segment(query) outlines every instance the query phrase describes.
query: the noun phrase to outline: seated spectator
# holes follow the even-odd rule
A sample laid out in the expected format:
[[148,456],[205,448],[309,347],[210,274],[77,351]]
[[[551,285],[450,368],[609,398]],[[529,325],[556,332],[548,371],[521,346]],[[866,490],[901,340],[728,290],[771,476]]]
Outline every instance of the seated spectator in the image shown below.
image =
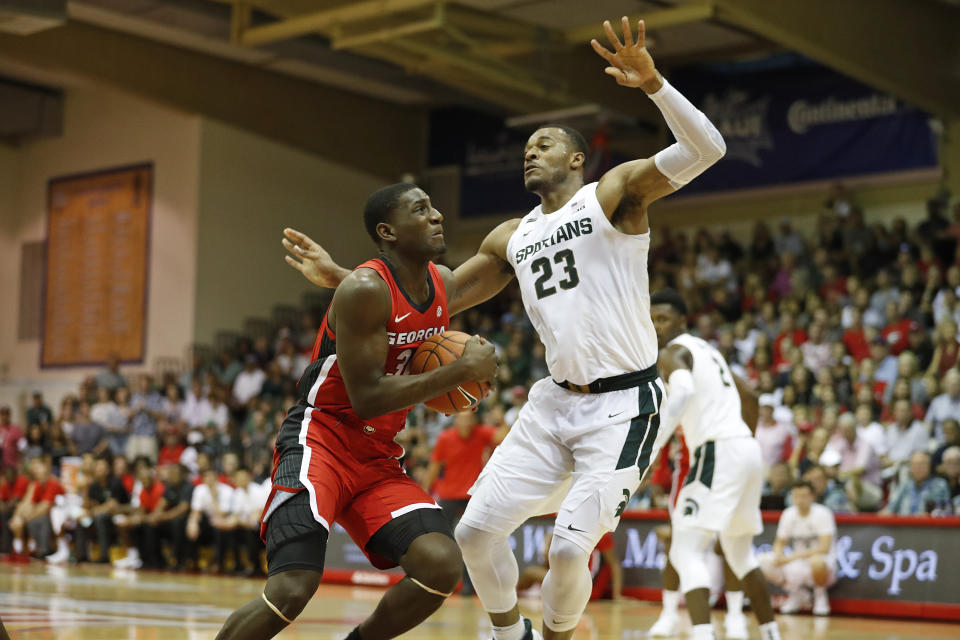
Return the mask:
[[888,504],[881,512],[885,514],[908,515],[918,515],[929,514],[935,511],[947,512],[951,510],[950,490],[946,481],[940,477],[932,475],[930,455],[925,451],[916,451],[910,456],[909,473],[909,478],[900,483],[892,495]]
[[843,485],[855,508],[860,511],[873,511],[878,508],[883,497],[880,456],[875,452],[871,444],[857,432],[856,419],[848,413],[839,417],[839,429],[828,446],[840,455],[840,461],[837,478]]
[[183,402],[181,398],[179,387],[175,384],[171,383],[165,385],[164,390],[163,407],[162,411],[166,420],[173,423],[177,423],[182,419],[183,413]]
[[886,321],[886,325],[880,334],[889,346],[892,355],[897,356],[908,347],[909,341],[909,332],[912,321],[909,317],[905,317],[901,314],[899,301],[890,300],[886,304],[885,311]]
[[938,467],[937,472],[946,481],[950,491],[951,499],[954,499],[960,495],[960,446],[954,445],[949,448],[944,452],[942,464]]
[[90,405],[85,401],[80,401],[76,417],[70,437],[76,455],[81,455],[89,453],[95,456],[100,455],[109,445],[104,428],[91,419],[91,412]]
[[215,564],[210,569],[215,572],[223,568],[225,552],[229,544],[223,533],[231,508],[233,488],[219,479],[217,471],[207,466],[203,471],[200,483],[194,488],[191,499],[189,516],[186,524],[187,554],[186,558],[179,558],[177,562],[197,563],[197,545],[202,544],[215,544]]
[[233,385],[233,398],[237,405],[244,406],[261,391],[266,375],[260,367],[256,356],[252,354],[248,354],[244,360],[244,369],[237,375]]
[[960,424],[955,420],[950,419],[945,421],[942,425],[943,437],[940,444],[932,455],[932,464],[935,470],[940,468],[945,451],[951,447],[960,446]]
[[164,496],[166,489],[163,483],[158,480],[151,460],[145,455],[134,461],[136,482],[131,493],[130,509],[114,516],[114,523],[118,530],[118,537],[128,543],[127,556],[114,562],[113,566],[119,569],[138,569],[144,566],[148,568],[160,568],[160,549],[154,526],[158,521],[158,517],[166,508]]
[[50,519],[50,510],[56,498],[64,492],[62,485],[51,473],[51,464],[47,457],[37,457],[30,463],[31,482],[25,492],[23,498],[17,506],[11,519],[9,525],[13,540],[13,550],[18,556],[33,550],[35,557],[50,556],[53,532]]
[[108,357],[108,362],[107,369],[97,374],[94,380],[97,388],[105,388],[112,392],[121,387],[126,386],[126,380],[119,372],[120,359],[118,354],[114,353]]
[[803,363],[806,369],[816,372],[829,367],[831,358],[831,345],[824,340],[824,327],[819,323],[814,323],[810,328],[809,339],[800,346],[801,351],[803,355]]
[[855,418],[858,437],[864,438],[871,446],[876,454],[881,457],[887,454],[887,440],[885,427],[873,419],[873,411],[871,405],[862,403],[857,406],[854,416]]
[[951,369],[956,366],[960,352],[960,344],[957,340],[957,323],[952,320],[948,319],[938,324],[934,335],[934,349],[932,359],[927,371],[936,374],[941,378]]
[[148,375],[144,374],[138,378],[138,391],[131,396],[130,402],[132,415],[130,422],[131,426],[129,439],[127,445],[126,457],[133,460],[143,455],[152,461],[156,461],[158,449],[157,436],[157,421],[163,416],[164,400],[160,394],[152,389],[151,380]]
[[[236,551],[235,572],[239,574],[264,576],[260,555],[264,547],[260,537],[260,519],[269,489],[253,482],[250,470],[242,467],[235,472],[236,487],[232,492],[227,519],[222,527],[222,531],[232,533],[234,540],[233,546]],[[239,549],[246,551],[247,568],[241,566]]]
[[180,464],[181,455],[186,448],[181,435],[178,430],[177,425],[164,421],[160,423],[159,429],[163,439],[163,445],[160,449],[158,456],[158,467],[162,467],[169,464]]
[[56,540],[56,551],[51,555],[47,556],[46,562],[50,564],[65,564],[70,558],[70,551],[68,541],[68,536],[77,529],[81,519],[86,515],[84,509],[84,502],[90,477],[81,471],[77,476],[75,489],[71,488],[57,496],[50,510],[50,519],[52,533]]
[[808,432],[801,432],[798,437],[798,444],[788,461],[795,477],[802,477],[812,467],[817,465],[829,441],[829,431],[824,428],[818,428]]
[[20,454],[26,443],[24,432],[18,425],[12,423],[11,418],[10,406],[0,406],[0,468],[12,467],[15,468],[20,464]]
[[947,420],[960,420],[960,370],[952,369],[943,377],[944,393],[937,396],[931,401],[924,420],[933,430],[935,436],[938,440],[943,438],[942,424]]
[[0,553],[9,553],[11,549],[11,537],[8,525],[18,505],[23,498],[30,483],[29,477],[18,472],[18,467],[12,466],[5,466],[2,470],[3,479],[0,483]]
[[833,514],[827,507],[814,502],[814,489],[808,481],[800,481],[795,484],[791,491],[793,505],[784,511],[779,521],[772,552],[761,553],[757,559],[766,578],[781,587],[787,592],[788,597],[779,610],[783,613],[793,613],[809,607],[808,589],[813,588],[813,614],[818,615],[827,615],[831,612],[826,590],[836,581],[836,527]]
[[206,427],[213,424],[221,434],[226,432],[230,417],[229,410],[225,402],[226,392],[222,387],[216,387],[211,389],[208,400],[202,404],[201,413],[201,426]]
[[763,453],[764,464],[767,469],[778,462],[785,461],[789,458],[793,448],[793,431],[785,422],[774,420],[775,400],[770,394],[764,394],[759,399],[759,416],[755,435]]
[[913,452],[919,450],[926,451],[929,441],[929,432],[927,426],[922,422],[913,418],[911,406],[909,400],[898,400],[894,406],[894,422],[886,427],[887,454],[882,460],[885,469],[890,470],[884,473],[889,476],[907,463]]
[[790,468],[788,464],[784,462],[780,462],[773,465],[768,473],[766,482],[765,482],[761,499],[761,509],[766,510],[783,510],[786,506],[786,496],[792,484],[792,480]]
[[[839,454],[832,450],[827,449],[821,456],[820,464],[810,467],[801,478],[810,483],[814,492],[814,499],[828,508],[834,513],[848,513],[853,510],[851,503],[842,485],[838,483],[836,477],[839,465]],[[792,505],[792,492],[788,500],[788,506]]]
[[96,537],[99,550],[98,563],[110,563],[110,547],[115,534],[115,529],[112,518],[127,508],[130,502],[130,495],[121,478],[113,474],[109,458],[101,457],[96,460],[92,479],[87,488],[84,508],[87,517],[81,520],[77,530],[76,557],[79,562],[86,562],[89,557],[89,542],[91,530]]
[[45,425],[53,424],[54,418],[52,410],[44,403],[42,392],[36,389],[32,394],[31,405],[26,412],[26,427],[34,424]]

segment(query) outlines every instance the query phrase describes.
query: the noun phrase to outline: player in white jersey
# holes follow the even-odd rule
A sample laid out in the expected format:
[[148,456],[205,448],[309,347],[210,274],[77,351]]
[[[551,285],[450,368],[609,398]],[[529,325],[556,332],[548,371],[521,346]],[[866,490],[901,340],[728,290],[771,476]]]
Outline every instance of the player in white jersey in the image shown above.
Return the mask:
[[707,342],[687,333],[685,301],[677,292],[667,288],[651,296],[651,312],[661,350],[658,365],[667,383],[668,394],[661,410],[661,427],[657,443],[666,442],[678,424],[682,424],[685,439],[692,455],[689,473],[680,492],[671,518],[673,530],[668,560],[678,573],[693,627],[693,640],[713,640],[714,634],[710,621],[709,576],[706,555],[718,537],[727,565],[742,583],[745,594],[750,598],[764,640],[780,640],[765,579],[752,549],[753,536],[762,532],[760,506],[763,478],[761,450],[743,416],[755,427],[758,410],[757,398],[745,383],[731,372],[721,353]]
[[[570,639],[592,591],[587,559],[603,534],[614,528],[653,456],[663,390],[657,374],[657,342],[650,316],[647,259],[650,242],[647,207],[684,185],[720,158],[726,150],[721,135],[705,116],[662,78],[644,46],[644,24],[640,20],[635,41],[627,17],[623,17],[624,44],[606,21],[604,27],[614,52],[593,41],[592,46],[609,64],[605,71],[624,86],[641,88],[661,110],[677,142],[652,157],[624,163],[610,170],[595,184],[582,183],[587,144],[577,131],[563,126],[543,126],[530,136],[523,155],[525,188],[539,195],[542,203],[525,217],[502,223],[485,238],[477,254],[454,271],[456,287],[449,300],[450,315],[493,297],[517,274],[526,312],[544,343],[550,376],[533,385],[528,400],[504,442],[497,448],[472,490],[472,498],[455,532],[472,582],[493,624],[495,640],[519,640],[537,637],[519,613],[515,588],[519,570],[507,536],[532,515],[558,512],[549,558],[550,567],[542,586],[544,637],[550,640]],[[287,231],[288,262],[317,284],[334,287],[348,271],[335,265],[324,250],[301,234]]]

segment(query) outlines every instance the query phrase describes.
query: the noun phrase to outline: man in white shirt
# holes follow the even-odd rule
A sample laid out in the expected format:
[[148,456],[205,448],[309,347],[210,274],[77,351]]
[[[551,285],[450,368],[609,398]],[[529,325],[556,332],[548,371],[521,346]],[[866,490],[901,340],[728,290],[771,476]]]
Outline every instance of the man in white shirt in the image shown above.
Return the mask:
[[951,368],[943,378],[945,392],[935,397],[931,402],[925,417],[926,423],[934,429],[934,433],[939,440],[942,436],[942,423],[949,419],[960,420],[960,371]]
[[243,370],[237,376],[234,382],[233,389],[233,394],[234,398],[239,405],[245,405],[254,397],[259,394],[266,378],[265,372],[258,366],[258,362],[256,356],[252,354],[248,354],[245,359],[245,365]]
[[927,451],[930,438],[927,424],[913,418],[910,401],[906,399],[899,399],[894,406],[894,422],[886,427],[887,452],[884,461],[885,468],[892,469],[894,473],[900,466],[905,466],[913,452],[918,450]]
[[[245,575],[265,576],[261,563],[260,554],[264,546],[260,538],[260,519],[269,488],[253,482],[250,471],[243,466],[234,473],[236,488],[232,491],[228,517],[222,527],[225,532],[229,530],[233,534],[237,552],[236,572]],[[244,549],[247,555],[248,568],[242,569],[238,553],[240,548]]]
[[838,479],[845,484],[846,491],[858,510],[874,511],[878,508],[883,497],[880,458],[868,440],[858,434],[855,417],[847,412],[839,417],[839,428],[827,446],[840,456]]
[[794,613],[809,606],[808,589],[813,588],[813,614],[818,615],[827,615],[831,612],[826,589],[836,581],[836,526],[833,514],[827,507],[814,502],[814,489],[808,481],[799,481],[791,490],[792,506],[783,511],[778,525],[773,551],[758,555],[758,560],[767,579],[786,590],[789,596],[780,609],[782,613]]
[[885,456],[887,452],[887,441],[885,428],[878,422],[873,419],[873,412],[870,404],[858,404],[854,415],[856,422],[857,436],[865,439],[871,446],[878,456]]
[[[187,545],[187,555],[190,560],[196,561],[198,544],[213,542],[216,550],[216,563],[218,568],[222,567],[228,541],[220,533],[220,527],[229,520],[233,489],[228,485],[219,481],[217,472],[211,467],[203,472],[202,483],[195,487],[191,500],[191,508],[186,527]],[[177,559],[181,562],[185,559]]]

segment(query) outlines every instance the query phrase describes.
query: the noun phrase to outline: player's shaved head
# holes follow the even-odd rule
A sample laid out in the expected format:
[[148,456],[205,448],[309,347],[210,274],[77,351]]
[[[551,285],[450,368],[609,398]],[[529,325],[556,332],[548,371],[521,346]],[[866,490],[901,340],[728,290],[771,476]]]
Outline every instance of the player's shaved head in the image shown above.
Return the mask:
[[364,208],[363,217],[366,229],[373,241],[379,245],[380,240],[376,227],[381,223],[389,222],[390,215],[403,195],[410,190],[420,188],[416,185],[411,183],[397,183],[379,189],[369,196]]
[[685,317],[688,313],[685,301],[681,295],[675,290],[671,288],[665,288],[651,295],[650,302],[651,306],[662,305],[667,305],[674,309],[678,314]]
[[582,153],[586,156],[590,147],[583,135],[577,130],[569,126],[560,124],[547,124],[539,128],[539,130],[550,129],[557,129],[561,131],[568,140],[574,152]]

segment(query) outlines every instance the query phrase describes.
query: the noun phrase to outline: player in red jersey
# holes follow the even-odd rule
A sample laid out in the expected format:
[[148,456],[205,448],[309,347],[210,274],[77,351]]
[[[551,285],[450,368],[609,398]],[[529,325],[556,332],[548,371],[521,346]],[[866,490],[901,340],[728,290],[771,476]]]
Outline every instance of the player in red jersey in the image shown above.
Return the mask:
[[407,577],[387,591],[373,614],[350,633],[347,640],[379,640],[398,636],[430,616],[459,583],[462,557],[438,505],[399,466],[404,451],[393,439],[404,426],[409,408],[472,381],[491,381],[498,366],[493,346],[478,338],[470,339],[460,360],[422,374],[402,376],[415,350],[425,339],[448,328],[447,292],[455,287],[452,272],[431,262],[445,250],[440,213],[432,207],[428,195],[413,184],[396,184],[377,191],[368,199],[364,212],[365,227],[380,249],[379,257],[359,265],[337,289],[318,334],[311,362],[298,384],[299,403],[290,410],[277,438],[271,492],[263,512],[261,532],[267,547],[268,577],[263,594],[232,614],[217,637],[224,639],[272,638],[296,618],[313,595],[321,579],[329,527],[335,521],[342,525],[375,566],[382,569],[400,565]]

